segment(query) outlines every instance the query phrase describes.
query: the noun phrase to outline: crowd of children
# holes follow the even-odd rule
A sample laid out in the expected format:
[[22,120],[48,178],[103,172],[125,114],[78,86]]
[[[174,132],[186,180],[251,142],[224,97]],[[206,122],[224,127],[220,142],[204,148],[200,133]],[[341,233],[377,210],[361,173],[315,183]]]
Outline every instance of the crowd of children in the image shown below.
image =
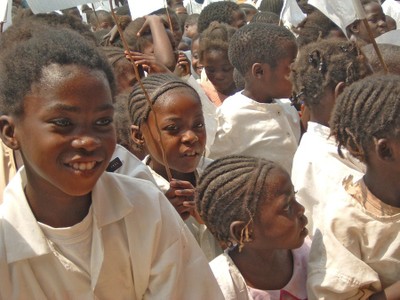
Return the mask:
[[103,7],[86,6],[45,14],[33,14],[24,2],[13,1],[13,24],[0,34],[0,254],[0,299],[227,299],[231,300],[382,299],[400,299],[400,98],[399,45],[375,44],[375,39],[396,28],[396,14],[386,15],[380,0],[359,0],[366,14],[366,21],[356,20],[343,29],[306,0],[295,1],[306,16],[297,26],[285,27],[280,15],[288,1],[278,0],[223,1],[219,0],[168,0],[164,7],[138,18],[131,18],[127,1],[115,1],[114,13]]

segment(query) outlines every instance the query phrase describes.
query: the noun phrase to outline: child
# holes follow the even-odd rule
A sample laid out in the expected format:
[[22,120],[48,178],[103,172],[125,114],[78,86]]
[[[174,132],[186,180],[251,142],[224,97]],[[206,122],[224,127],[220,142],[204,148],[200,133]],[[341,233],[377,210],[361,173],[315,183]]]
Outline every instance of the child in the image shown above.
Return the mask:
[[217,107],[221,105],[226,98],[234,94],[237,90],[233,77],[233,71],[234,69],[228,58],[228,50],[230,39],[236,30],[235,28],[225,24],[221,24],[217,22],[213,22],[201,35],[199,45],[199,56],[200,62],[203,66],[207,79],[202,79],[201,86],[205,93],[213,104]]
[[198,247],[163,195],[150,182],[105,172],[115,147],[115,129],[113,123],[113,99],[115,84],[111,68],[105,59],[79,35],[68,30],[37,27],[21,37],[21,42],[2,50],[0,61],[1,76],[0,81],[1,138],[8,147],[21,150],[24,165],[8,185],[4,193],[4,201],[0,210],[0,299],[150,299],[154,298],[185,299],[206,299],[223,298]]
[[297,48],[294,36],[288,29],[271,24],[252,23],[238,30],[232,38],[229,47],[229,59],[232,64],[245,79],[245,89],[226,99],[221,106],[217,109],[218,127],[214,143],[211,147],[209,157],[215,159],[226,155],[233,154],[252,156],[269,159],[279,163],[290,173],[293,156],[296,150],[300,136],[300,125],[298,113],[290,104],[290,100],[278,100],[278,98],[289,97],[292,91],[291,84],[288,78],[290,71],[290,65],[295,59],[297,52]]
[[306,286],[306,279],[309,242],[304,243],[308,231],[305,227],[308,219],[304,216],[304,208],[296,201],[294,189],[288,173],[277,164],[271,161],[257,158],[241,156],[228,156],[215,161],[208,166],[201,177],[197,189],[196,198],[196,206],[201,216],[212,233],[222,242],[229,246],[225,252],[209,263],[227,300],[262,299],[307,299]]
[[366,164],[366,173],[362,179],[354,180],[350,177],[343,182],[342,195],[337,194],[327,202],[324,212],[324,221],[319,233],[314,236],[310,254],[308,281],[309,299],[400,299],[400,241],[399,237],[400,227],[400,203],[399,199],[400,157],[399,123],[400,105],[400,77],[393,75],[386,76],[370,76],[352,84],[339,96],[330,122],[331,132],[338,144],[339,153],[344,146],[353,156]]
[[203,69],[203,65],[200,62],[199,56],[200,36],[198,35],[194,37],[193,37],[191,45],[191,52],[190,50],[191,58],[191,66],[192,76],[196,79],[200,79],[201,74]]
[[[378,0],[361,0],[361,4],[362,4],[365,11],[367,20],[374,39],[388,31],[386,21],[386,17]],[[356,41],[367,44],[372,42],[367,29],[364,24],[362,20],[356,20],[351,24],[346,27],[349,38]]]
[[[131,135],[134,142],[150,155],[143,160],[149,167],[160,189],[164,192],[191,230],[209,260],[213,259],[222,252],[221,248],[200,220],[196,220],[197,216],[194,210],[193,196],[198,176],[207,163],[203,156],[205,150],[206,136],[202,107],[200,99],[196,91],[189,85],[174,75],[166,74],[159,74],[143,78],[143,84],[153,104],[153,112],[141,88],[136,84],[129,100],[129,110],[131,121]],[[162,151],[163,150],[172,174],[173,180],[169,182]],[[157,123],[160,131],[160,136],[157,127]]]
[[321,208],[324,203],[324,194],[334,194],[344,178],[351,174],[358,177],[362,176],[366,167],[347,153],[343,158],[339,157],[334,139],[330,137],[329,120],[337,97],[342,91],[347,86],[371,73],[368,62],[358,46],[353,42],[335,39],[329,39],[311,43],[301,48],[295,62],[292,67],[291,80],[293,84],[293,89],[298,102],[303,102],[310,115],[307,125],[307,132],[303,134],[298,148],[294,157],[291,177],[296,190],[298,200],[305,208],[309,223],[308,228],[311,236],[324,216],[320,214]]

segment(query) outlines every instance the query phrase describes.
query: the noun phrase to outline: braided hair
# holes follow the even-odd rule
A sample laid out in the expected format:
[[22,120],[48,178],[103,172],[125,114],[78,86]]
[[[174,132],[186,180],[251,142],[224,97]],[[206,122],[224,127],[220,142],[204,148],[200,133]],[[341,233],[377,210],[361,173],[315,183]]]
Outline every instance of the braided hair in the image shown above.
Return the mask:
[[[158,100],[160,96],[173,89],[180,88],[185,88],[191,90],[201,105],[201,102],[199,96],[195,90],[188,84],[173,74],[164,73],[162,74],[157,74],[151,75],[142,79],[142,83],[149,96],[153,105]],[[131,124],[139,126],[146,121],[150,112],[151,108],[142,89],[138,82],[133,86],[133,90],[129,97],[128,106]]]
[[304,101],[307,106],[311,107],[319,104],[325,91],[329,87],[334,88],[339,82],[343,82],[348,85],[370,74],[371,70],[367,60],[355,42],[347,41],[339,39],[327,39],[312,43],[301,48],[295,61],[292,67],[291,80],[293,86],[294,98],[296,102]]
[[373,75],[365,78],[353,84],[345,89],[343,93],[338,97],[330,122],[331,134],[335,137],[338,144],[338,151],[341,156],[341,147],[345,148],[355,157],[364,163],[368,162],[368,151],[375,138],[392,137],[400,127],[400,76],[394,75]]
[[268,197],[268,190],[265,185],[266,179],[272,169],[280,168],[278,164],[264,159],[244,156],[233,155],[220,158],[211,163],[204,171],[197,185],[195,200],[197,210],[208,228],[220,242],[231,245],[230,232],[230,224],[235,221],[241,221],[248,223],[253,220],[257,221],[259,208]]

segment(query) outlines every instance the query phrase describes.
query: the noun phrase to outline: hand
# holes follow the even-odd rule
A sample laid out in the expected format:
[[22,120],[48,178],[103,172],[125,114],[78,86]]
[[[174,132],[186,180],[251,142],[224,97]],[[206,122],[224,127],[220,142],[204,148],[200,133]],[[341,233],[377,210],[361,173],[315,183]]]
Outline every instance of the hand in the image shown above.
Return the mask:
[[191,74],[190,66],[190,62],[186,55],[182,52],[179,52],[177,63],[174,72],[174,74],[180,77],[183,77]]
[[165,195],[180,215],[183,220],[186,220],[192,213],[195,207],[193,199],[195,190],[191,182],[173,179],[170,182],[170,186],[169,190],[165,194]]
[[126,50],[125,55],[128,60],[129,60],[133,59],[136,65],[142,65],[144,72],[145,70],[148,74],[159,73],[171,73],[171,72],[167,67],[157,60],[157,58],[152,54],[144,54],[139,52],[135,52],[131,51],[129,54]]
[[169,25],[165,23],[165,22],[160,16],[154,15],[150,15],[148,16],[144,16],[145,20],[144,24],[142,26],[137,33],[137,35],[138,37],[146,33],[151,32],[153,26],[155,25],[162,24],[164,28],[165,27]]

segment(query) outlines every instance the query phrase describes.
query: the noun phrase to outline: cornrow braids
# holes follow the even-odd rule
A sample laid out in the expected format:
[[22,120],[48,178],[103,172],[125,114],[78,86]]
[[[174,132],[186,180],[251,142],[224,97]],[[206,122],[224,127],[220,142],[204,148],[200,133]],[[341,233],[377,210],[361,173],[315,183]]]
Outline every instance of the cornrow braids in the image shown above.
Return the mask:
[[280,15],[283,5],[284,0],[262,0],[260,4],[258,9],[261,11],[269,11],[274,13]]
[[371,70],[367,60],[355,42],[347,41],[339,39],[327,39],[312,43],[301,48],[295,61],[292,67],[291,80],[293,87],[294,101],[299,102],[304,101],[309,108],[319,104],[325,91],[329,87],[334,88],[339,82],[343,82],[348,85],[370,74]]
[[338,144],[338,152],[342,157],[341,147],[345,148],[355,157],[364,163],[368,162],[368,150],[375,138],[380,138],[394,136],[400,127],[400,76],[394,75],[373,75],[365,78],[347,87],[344,91],[338,98],[330,121],[331,135],[334,136]]
[[219,241],[231,246],[230,229],[230,224],[235,221],[242,221],[248,224],[253,220],[257,221],[259,217],[257,212],[264,200],[268,198],[268,190],[265,185],[267,176],[273,168],[279,168],[279,165],[271,161],[259,158],[233,155],[218,159],[211,163],[204,171],[197,185],[195,200],[197,209],[200,215],[209,229]]
[[[162,73],[164,74],[157,74],[151,75],[142,79],[142,83],[149,96],[153,105],[157,101],[159,97],[168,91],[177,88],[187,88],[191,90],[195,96],[201,104],[199,96],[193,87],[192,87],[178,77],[172,74]],[[151,109],[150,105],[139,83],[136,83],[133,88],[133,90],[129,97],[128,106],[131,124],[138,126],[144,123],[147,119]]]

